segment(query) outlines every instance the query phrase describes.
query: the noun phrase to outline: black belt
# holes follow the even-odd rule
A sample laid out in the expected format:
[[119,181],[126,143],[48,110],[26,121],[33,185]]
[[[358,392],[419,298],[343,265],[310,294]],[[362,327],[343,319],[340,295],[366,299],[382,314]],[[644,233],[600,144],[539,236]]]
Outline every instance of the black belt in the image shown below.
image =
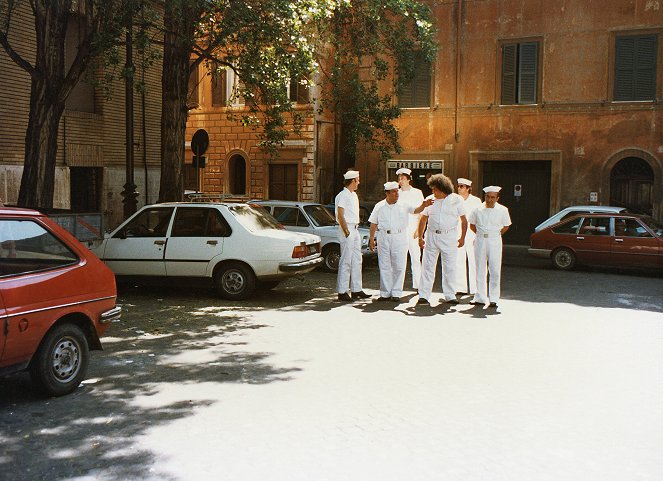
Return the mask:
[[404,230],[402,229],[398,229],[396,230],[379,230],[379,232],[382,232],[388,234],[395,234],[404,232]]

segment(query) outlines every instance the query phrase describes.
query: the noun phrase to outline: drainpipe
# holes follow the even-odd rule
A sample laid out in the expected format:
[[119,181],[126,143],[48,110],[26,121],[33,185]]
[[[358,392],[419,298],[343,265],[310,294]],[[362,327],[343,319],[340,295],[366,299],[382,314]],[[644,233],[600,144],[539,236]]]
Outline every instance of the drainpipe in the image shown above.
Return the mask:
[[460,47],[462,12],[462,0],[458,0],[457,5],[456,41],[456,54],[455,77],[455,95],[454,118],[454,137],[456,142],[459,142],[460,134],[458,125],[459,105],[460,72],[461,65],[460,60],[461,62]]

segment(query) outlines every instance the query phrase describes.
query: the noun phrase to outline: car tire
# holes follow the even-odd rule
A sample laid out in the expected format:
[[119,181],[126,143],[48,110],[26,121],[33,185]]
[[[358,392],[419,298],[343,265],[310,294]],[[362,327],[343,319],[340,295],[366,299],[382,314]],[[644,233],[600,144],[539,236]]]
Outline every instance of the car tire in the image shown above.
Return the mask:
[[553,252],[551,257],[553,265],[556,269],[568,271],[573,269],[575,267],[577,259],[575,253],[571,250],[567,248],[559,248],[554,251]]
[[251,295],[255,289],[256,285],[256,279],[254,274],[248,266],[238,263],[229,263],[220,267],[215,276],[215,285],[220,296],[226,299],[233,300],[241,300],[245,299]]
[[340,246],[334,244],[325,247],[322,252],[323,260],[322,266],[325,271],[330,272],[337,272],[340,260]]
[[269,281],[260,281],[258,284],[258,288],[262,290],[271,290],[275,288],[279,285],[281,281],[279,280],[273,280]]
[[86,375],[89,359],[89,348],[87,339],[81,328],[74,324],[67,323],[55,326],[46,334],[32,360],[30,366],[30,375],[34,383],[45,393],[52,396],[60,396],[71,393],[79,385]]

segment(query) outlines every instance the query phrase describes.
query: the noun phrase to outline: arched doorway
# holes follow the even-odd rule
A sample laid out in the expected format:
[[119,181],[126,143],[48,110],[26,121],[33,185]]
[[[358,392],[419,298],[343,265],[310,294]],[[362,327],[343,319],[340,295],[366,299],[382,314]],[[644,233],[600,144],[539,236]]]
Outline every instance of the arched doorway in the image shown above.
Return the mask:
[[648,162],[638,157],[626,157],[616,163],[610,173],[610,205],[621,206],[625,206],[632,212],[652,215],[653,211],[653,200],[652,195],[654,180],[654,171]]
[[243,156],[239,154],[235,154],[228,160],[228,185],[230,194],[235,195],[246,195],[246,162]]

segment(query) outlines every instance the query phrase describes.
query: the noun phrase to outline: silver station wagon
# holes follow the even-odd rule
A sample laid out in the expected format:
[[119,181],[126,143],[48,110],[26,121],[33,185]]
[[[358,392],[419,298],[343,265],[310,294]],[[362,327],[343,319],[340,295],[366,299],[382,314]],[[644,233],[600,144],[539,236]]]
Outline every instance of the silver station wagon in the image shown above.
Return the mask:
[[[268,210],[287,230],[318,235],[321,239],[323,261],[322,266],[326,271],[337,272],[340,258],[340,246],[338,238],[338,225],[333,215],[321,204],[309,202],[265,200],[253,202]],[[368,228],[358,227],[362,240],[362,253],[365,257],[373,257],[377,255],[368,248],[369,232]]]
[[261,208],[243,203],[164,203],[144,207],[105,237],[101,244],[92,248],[93,252],[110,267],[117,277],[140,281],[168,279],[169,284],[178,280],[189,286],[195,279],[213,284],[221,296],[228,299],[245,299],[257,288],[273,289],[283,278],[309,272],[322,262],[320,237],[312,234],[289,232]]

